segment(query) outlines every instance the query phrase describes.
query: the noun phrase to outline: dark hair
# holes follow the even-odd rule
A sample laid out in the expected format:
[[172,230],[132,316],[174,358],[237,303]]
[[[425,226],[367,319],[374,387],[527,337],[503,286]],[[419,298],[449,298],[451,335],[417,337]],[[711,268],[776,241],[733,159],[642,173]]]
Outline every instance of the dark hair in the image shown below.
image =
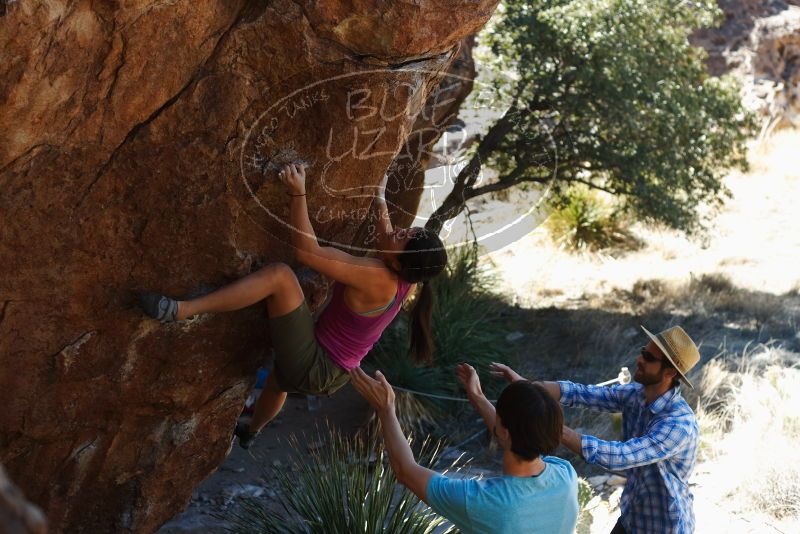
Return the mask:
[[432,289],[427,282],[442,272],[447,263],[447,252],[442,242],[436,233],[423,228],[418,228],[406,245],[405,249],[399,254],[398,259],[400,266],[399,276],[407,282],[421,284],[411,315],[410,328],[410,348],[413,358],[417,362],[427,362],[431,360],[433,349],[430,324],[434,298]]
[[523,459],[531,461],[543,454],[550,454],[560,445],[563,423],[563,412],[559,403],[549,395],[542,385],[523,380],[511,383],[503,390],[496,404],[496,414],[503,426],[508,429],[511,440],[511,451]]
[[669,386],[673,388],[679,386],[681,381],[681,376],[680,374],[670,360],[666,356],[661,359],[661,370],[668,369],[672,369],[676,370],[676,374],[673,378],[671,386]]

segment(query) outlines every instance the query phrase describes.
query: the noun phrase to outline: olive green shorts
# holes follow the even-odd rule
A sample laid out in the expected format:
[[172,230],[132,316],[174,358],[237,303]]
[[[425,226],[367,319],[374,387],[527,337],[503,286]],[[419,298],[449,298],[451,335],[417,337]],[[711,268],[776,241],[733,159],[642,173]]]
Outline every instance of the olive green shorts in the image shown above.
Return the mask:
[[297,309],[285,315],[269,319],[271,338],[275,355],[273,372],[280,388],[285,391],[317,395],[330,395],[348,382],[349,374],[331,360],[326,351],[318,342],[315,335],[315,322],[305,300]]

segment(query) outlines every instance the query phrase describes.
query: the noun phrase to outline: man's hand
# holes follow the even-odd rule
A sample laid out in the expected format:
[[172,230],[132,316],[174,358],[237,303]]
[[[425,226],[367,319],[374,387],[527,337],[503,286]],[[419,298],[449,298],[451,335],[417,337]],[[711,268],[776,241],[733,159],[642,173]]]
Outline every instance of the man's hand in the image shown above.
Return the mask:
[[477,372],[470,364],[462,363],[457,366],[456,371],[457,378],[464,388],[469,398],[471,399],[484,396],[483,394]]
[[379,370],[375,372],[376,379],[369,377],[359,366],[350,371],[350,375],[352,383],[355,388],[369,403],[379,414],[393,412],[395,407],[395,394],[393,389],[384,376]]
[[493,362],[490,366],[490,373],[494,376],[501,377],[505,379],[509,382],[515,382],[521,380],[525,380],[525,378],[520,375],[508,366],[500,363]]
[[287,187],[289,194],[296,195],[303,195],[306,193],[305,188],[305,181],[306,177],[304,164],[300,163],[296,164],[293,163],[284,165],[278,176],[282,183]]

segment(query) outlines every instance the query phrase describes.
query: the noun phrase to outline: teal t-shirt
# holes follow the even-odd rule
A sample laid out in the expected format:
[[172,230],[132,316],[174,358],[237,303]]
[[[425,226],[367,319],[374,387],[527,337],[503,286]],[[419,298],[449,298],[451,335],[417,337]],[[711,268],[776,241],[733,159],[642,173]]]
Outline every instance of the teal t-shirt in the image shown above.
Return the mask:
[[432,510],[448,519],[465,534],[490,533],[494,534],[505,533],[512,534],[527,533],[572,534],[575,528],[578,514],[577,491],[577,475],[570,463],[560,458],[544,456],[545,468],[538,476],[530,477],[501,476],[482,480],[456,479],[436,474],[429,482],[426,492],[426,500]]

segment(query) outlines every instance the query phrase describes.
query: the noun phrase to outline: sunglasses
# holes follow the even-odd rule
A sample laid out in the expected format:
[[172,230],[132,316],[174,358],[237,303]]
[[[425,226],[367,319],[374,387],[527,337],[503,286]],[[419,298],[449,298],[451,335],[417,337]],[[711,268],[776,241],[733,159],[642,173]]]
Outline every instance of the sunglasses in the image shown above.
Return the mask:
[[653,363],[654,362],[659,362],[663,360],[661,359],[656,356],[645,348],[641,348],[640,353],[644,360],[647,362]]

